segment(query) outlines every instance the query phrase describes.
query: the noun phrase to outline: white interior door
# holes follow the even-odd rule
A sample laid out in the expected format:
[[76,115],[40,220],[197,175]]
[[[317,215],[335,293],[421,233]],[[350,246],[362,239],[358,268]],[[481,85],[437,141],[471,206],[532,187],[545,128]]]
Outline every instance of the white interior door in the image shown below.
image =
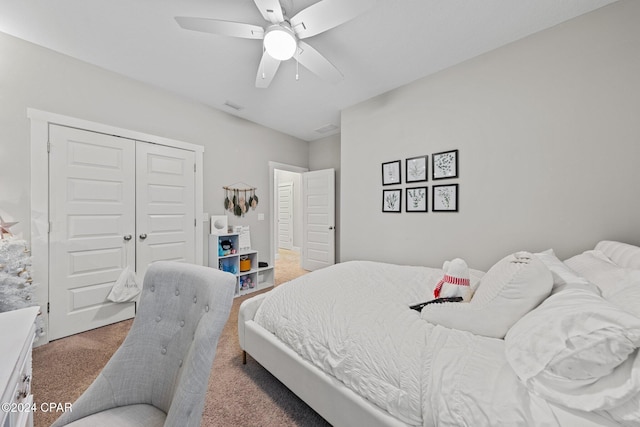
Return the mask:
[[135,179],[135,146],[131,140],[67,127],[50,125],[50,224],[49,339],[52,340],[133,317],[135,313],[135,303],[110,303],[106,298],[119,275],[127,265],[135,268],[135,241],[127,237],[135,235],[135,188],[132,184]]
[[335,264],[335,169],[318,170],[302,173],[303,183],[303,227],[304,231],[302,265],[304,269],[311,271]]
[[278,184],[278,247],[291,250],[293,247],[293,184],[292,182]]
[[136,273],[141,282],[149,264],[159,260],[169,260],[195,263],[195,234],[196,226],[195,203],[195,153],[191,151],[153,144],[137,142],[136,191],[136,244],[137,248]]

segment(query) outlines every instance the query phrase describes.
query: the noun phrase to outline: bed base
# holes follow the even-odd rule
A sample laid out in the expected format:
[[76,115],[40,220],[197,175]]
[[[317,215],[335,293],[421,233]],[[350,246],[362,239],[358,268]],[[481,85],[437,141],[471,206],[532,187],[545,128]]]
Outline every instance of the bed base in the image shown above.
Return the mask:
[[242,302],[238,321],[240,344],[243,351],[243,363],[245,363],[247,353],[315,411],[335,427],[345,426],[364,425],[374,427],[398,427],[407,425],[379,408],[346,387],[342,383],[305,360],[267,331],[252,320],[254,315],[264,296],[263,294]]
[[[247,353],[333,426],[338,427],[344,426],[399,427],[407,425],[357,394],[337,380],[305,360],[270,333],[253,321],[256,312],[266,294],[261,294],[244,301],[241,305],[238,318],[238,332],[240,344],[243,351],[243,365],[247,362]],[[560,427],[620,427],[615,422],[595,413],[587,413],[549,404]]]
[[391,416],[347,388],[340,382],[312,365],[280,342],[270,333],[251,320],[245,326],[245,345],[244,350],[295,394],[335,427],[361,425],[372,426],[406,426],[406,424]]

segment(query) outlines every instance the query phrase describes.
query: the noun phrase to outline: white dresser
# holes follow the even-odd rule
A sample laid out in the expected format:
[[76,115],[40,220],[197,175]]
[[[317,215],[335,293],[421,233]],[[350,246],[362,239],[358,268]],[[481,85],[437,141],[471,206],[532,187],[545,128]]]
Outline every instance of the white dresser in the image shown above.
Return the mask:
[[35,335],[35,320],[40,307],[29,307],[0,314],[0,391],[2,396],[0,400],[0,427],[14,427],[33,426],[33,396],[31,392],[32,360],[32,346]]

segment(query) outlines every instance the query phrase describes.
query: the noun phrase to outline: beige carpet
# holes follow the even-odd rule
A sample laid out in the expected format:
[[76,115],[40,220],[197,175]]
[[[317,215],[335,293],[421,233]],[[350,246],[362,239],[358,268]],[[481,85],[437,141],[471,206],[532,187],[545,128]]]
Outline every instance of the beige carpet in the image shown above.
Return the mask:
[[[220,338],[208,388],[202,426],[328,426],[327,422],[319,416],[249,356],[247,365],[242,365],[242,356],[237,337],[237,316],[240,303],[251,296],[245,296],[234,300],[229,320]],[[55,341],[33,350],[33,392],[36,403],[53,402],[58,403],[73,402],[91,383],[121,343],[133,322],[129,320]],[[292,279],[307,272],[299,268],[297,252],[282,250],[276,263],[275,278],[276,285]],[[58,416],[53,413],[35,412],[35,427],[48,427]]]
[[275,265],[275,281],[276,285],[289,281],[306,273],[308,273],[300,267],[300,254],[294,251],[283,249],[279,249],[278,254],[279,255]]

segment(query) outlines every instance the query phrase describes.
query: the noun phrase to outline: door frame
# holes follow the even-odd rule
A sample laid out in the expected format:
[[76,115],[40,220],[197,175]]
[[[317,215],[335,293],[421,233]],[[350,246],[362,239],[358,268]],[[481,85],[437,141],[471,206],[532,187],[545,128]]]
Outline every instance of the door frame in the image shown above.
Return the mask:
[[48,335],[49,322],[47,308],[49,301],[49,234],[50,224],[49,201],[49,159],[48,154],[49,124],[54,124],[122,137],[133,140],[184,149],[195,152],[196,175],[195,190],[195,240],[196,247],[195,257],[196,263],[203,264],[204,241],[203,232],[203,146],[198,145],[90,121],[31,108],[27,108],[27,116],[30,121],[30,176],[31,180],[30,187],[31,216],[30,220],[31,238],[32,272],[33,283],[37,286],[34,296],[41,305],[41,311],[44,322],[45,334],[36,341],[38,346],[49,342]]
[[274,201],[275,195],[275,169],[297,173],[301,174],[310,170],[306,167],[303,167],[271,161],[268,162],[269,170],[269,210],[271,219],[269,227],[270,227],[269,240],[269,249],[270,255],[269,260],[270,266],[275,266],[276,248],[275,250],[277,226],[277,214],[275,211],[275,205]]

